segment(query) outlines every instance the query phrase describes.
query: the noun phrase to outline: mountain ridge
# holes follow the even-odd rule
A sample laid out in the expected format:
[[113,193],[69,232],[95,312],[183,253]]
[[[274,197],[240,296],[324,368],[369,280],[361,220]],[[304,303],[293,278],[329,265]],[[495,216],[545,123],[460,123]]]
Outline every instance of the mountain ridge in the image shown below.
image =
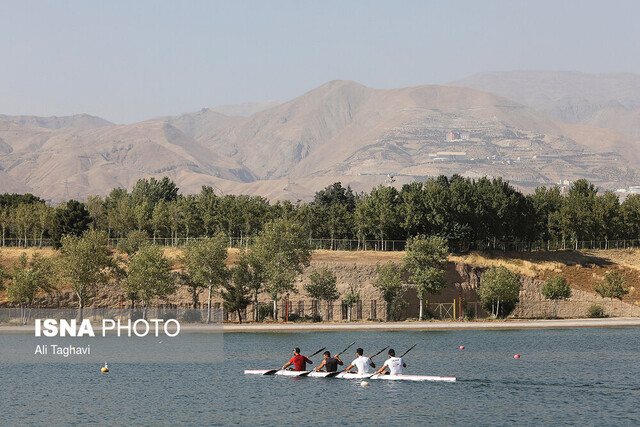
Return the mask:
[[[605,188],[617,188],[638,182],[640,163],[640,145],[637,140],[609,129],[564,123],[514,100],[479,90],[458,86],[424,85],[394,89],[373,89],[353,81],[336,80],[328,82],[293,99],[245,117],[231,117],[209,109],[127,125],[112,125],[81,129],[72,126],[52,129],[0,120],[0,171],[12,179],[12,186],[23,185],[45,199],[83,198],[94,193],[104,194],[114,187],[130,188],[138,178],[169,176],[186,193],[198,192],[202,185],[212,185],[221,192],[261,195],[273,199],[308,200],[316,191],[336,181],[351,185],[357,191],[367,191],[394,176],[396,186],[435,175],[502,176],[525,190],[584,177]],[[10,186],[0,179],[0,192]]]

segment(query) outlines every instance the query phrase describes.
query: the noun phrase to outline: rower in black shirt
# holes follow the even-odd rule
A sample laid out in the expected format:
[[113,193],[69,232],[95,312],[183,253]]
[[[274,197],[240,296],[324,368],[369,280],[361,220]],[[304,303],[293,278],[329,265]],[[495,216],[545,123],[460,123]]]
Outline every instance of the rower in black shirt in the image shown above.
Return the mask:
[[315,371],[319,371],[324,368],[326,372],[336,372],[338,365],[343,365],[343,363],[337,355],[331,357],[330,351],[324,351],[324,359],[320,365],[313,370]]

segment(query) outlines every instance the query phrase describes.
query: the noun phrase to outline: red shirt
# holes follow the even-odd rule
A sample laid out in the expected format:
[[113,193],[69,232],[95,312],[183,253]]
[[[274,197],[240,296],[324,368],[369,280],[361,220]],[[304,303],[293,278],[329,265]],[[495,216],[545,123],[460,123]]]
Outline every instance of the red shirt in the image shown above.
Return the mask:
[[293,356],[289,362],[289,363],[293,363],[295,367],[295,371],[305,371],[306,369],[306,363],[311,363],[313,362],[306,357],[298,354],[298,355]]

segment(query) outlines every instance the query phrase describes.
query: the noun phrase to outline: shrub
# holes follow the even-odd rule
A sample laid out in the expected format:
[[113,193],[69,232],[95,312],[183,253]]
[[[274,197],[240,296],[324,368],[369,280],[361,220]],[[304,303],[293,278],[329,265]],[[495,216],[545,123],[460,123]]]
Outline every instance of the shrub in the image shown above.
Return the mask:
[[177,315],[176,311],[172,310],[167,310],[169,311],[163,311],[161,315],[159,317],[165,321],[172,319],[177,319]]
[[262,322],[265,318],[274,316],[273,315],[273,307],[271,304],[267,303],[268,304],[260,304],[258,308],[258,322]]
[[288,316],[288,320],[291,322],[298,322],[302,320],[304,320],[305,319],[298,314],[296,313],[290,313]]
[[599,318],[604,317],[604,312],[603,308],[600,304],[594,303],[588,308],[587,313],[587,317],[592,318]]
[[183,315],[182,320],[187,323],[194,323],[201,322],[202,320],[202,315],[200,310],[190,309],[192,310],[186,310]]

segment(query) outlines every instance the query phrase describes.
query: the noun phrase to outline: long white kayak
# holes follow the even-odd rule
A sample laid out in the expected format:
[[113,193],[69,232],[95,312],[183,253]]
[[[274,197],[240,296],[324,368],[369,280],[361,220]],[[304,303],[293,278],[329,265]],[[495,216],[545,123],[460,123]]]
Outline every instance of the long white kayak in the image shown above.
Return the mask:
[[362,374],[342,372],[331,372],[331,373],[315,371],[300,371],[278,370],[245,370],[243,374],[264,375],[272,375],[298,377],[332,378],[349,379],[368,379],[375,380],[410,381],[429,381],[452,382],[456,382],[456,377],[451,377],[428,376],[418,375],[406,375],[402,374],[396,375],[366,374]]

